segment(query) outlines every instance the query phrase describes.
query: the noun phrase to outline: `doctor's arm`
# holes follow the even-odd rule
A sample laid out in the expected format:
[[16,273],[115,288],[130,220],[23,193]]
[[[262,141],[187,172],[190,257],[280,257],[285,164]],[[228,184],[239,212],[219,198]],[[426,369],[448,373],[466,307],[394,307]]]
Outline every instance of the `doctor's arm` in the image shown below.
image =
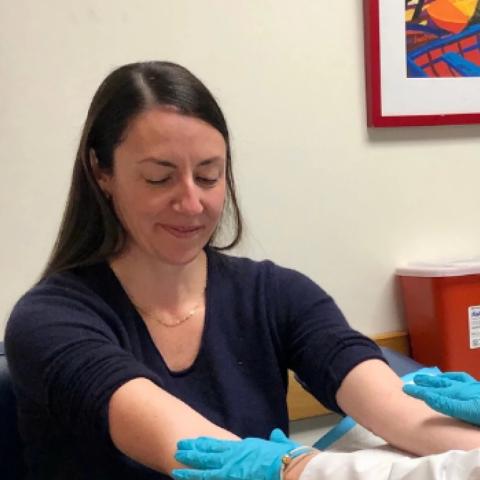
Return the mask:
[[323,452],[308,460],[297,480],[351,480],[409,480],[414,479],[431,480],[454,479],[475,479],[480,477],[480,450],[466,452],[462,451],[450,451],[440,454],[417,458],[391,459],[384,458],[376,451],[367,449],[350,453],[330,452]]
[[379,360],[369,360],[359,364],[349,372],[343,381],[336,395],[337,403],[344,412],[352,417],[359,423],[397,448],[419,455],[428,455],[454,449],[469,450],[480,447],[480,429],[436,412],[422,402],[407,395],[402,390],[402,382],[386,364]]
[[403,387],[403,391],[408,394],[423,401],[432,408],[437,411],[446,415],[459,419],[480,427],[480,382],[465,372],[447,372],[436,376],[424,375],[415,375],[414,380],[415,384],[408,384]]
[[[428,480],[480,478],[480,449],[465,451],[452,450],[441,454],[412,458],[397,453],[375,448],[346,453],[331,451],[318,452],[312,451],[293,459],[281,476],[275,465],[275,456],[281,456],[280,445],[290,442],[280,431],[273,431],[270,441],[258,439],[248,439],[234,442],[203,438],[180,441],[177,455],[190,468],[186,470],[175,470],[171,473],[176,480],[254,480],[258,478],[276,480],[280,478],[287,480],[398,480],[418,479]],[[257,447],[254,453],[252,447]]]
[[[288,480],[328,480],[332,478],[339,480],[399,480],[418,477],[427,480],[437,480],[439,471],[448,473],[454,479],[467,472],[473,475],[480,474],[480,429],[442,415],[432,410],[422,402],[403,393],[401,381],[385,363],[379,360],[368,360],[354,367],[343,381],[337,393],[337,402],[344,411],[365,427],[394,446],[424,457],[399,459],[385,458],[374,451],[360,451],[352,453],[326,452],[310,453],[296,458],[287,468],[283,479]],[[245,440],[238,442],[214,442],[212,448],[207,448],[210,440],[198,439],[189,441],[186,447],[180,443],[177,455],[190,470],[174,471],[174,477],[179,480],[234,479],[249,480],[256,478],[278,478],[278,467],[273,475],[252,475],[253,469],[245,462]],[[266,453],[258,451],[256,456],[261,457],[257,469],[266,470],[266,466],[275,464]],[[279,460],[282,453],[272,448]],[[261,442],[273,444],[279,440],[268,442]],[[475,450],[468,452],[458,450]]]

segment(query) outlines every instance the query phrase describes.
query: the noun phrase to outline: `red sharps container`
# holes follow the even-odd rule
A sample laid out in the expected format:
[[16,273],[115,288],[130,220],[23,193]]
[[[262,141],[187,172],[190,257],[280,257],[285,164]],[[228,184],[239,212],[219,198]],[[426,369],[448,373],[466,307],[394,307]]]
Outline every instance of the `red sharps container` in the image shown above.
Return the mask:
[[444,371],[465,371],[480,379],[480,258],[473,261],[455,261],[436,264],[420,263],[412,263],[403,268],[398,268],[396,274],[399,280],[405,315],[409,334],[412,356],[416,361],[429,366],[437,366]]

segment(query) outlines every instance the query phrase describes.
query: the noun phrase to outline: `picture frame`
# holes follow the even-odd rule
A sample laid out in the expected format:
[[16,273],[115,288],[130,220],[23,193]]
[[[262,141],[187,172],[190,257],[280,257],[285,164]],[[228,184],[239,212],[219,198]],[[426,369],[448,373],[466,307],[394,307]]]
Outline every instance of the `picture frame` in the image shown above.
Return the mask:
[[[392,127],[475,124],[480,122],[480,64],[477,72],[473,62],[467,61],[467,74],[458,73],[456,68],[450,69],[445,76],[429,76],[421,71],[411,62],[411,51],[407,57],[407,28],[406,16],[409,0],[363,0],[364,18],[365,72],[368,127]],[[461,39],[459,34],[448,32],[438,36],[442,44],[438,49],[442,56],[454,47],[444,45],[447,37],[458,43]],[[476,47],[480,53],[480,23],[472,27],[478,34]],[[423,0],[422,3],[431,2],[436,0]],[[420,0],[410,0],[416,3]]]

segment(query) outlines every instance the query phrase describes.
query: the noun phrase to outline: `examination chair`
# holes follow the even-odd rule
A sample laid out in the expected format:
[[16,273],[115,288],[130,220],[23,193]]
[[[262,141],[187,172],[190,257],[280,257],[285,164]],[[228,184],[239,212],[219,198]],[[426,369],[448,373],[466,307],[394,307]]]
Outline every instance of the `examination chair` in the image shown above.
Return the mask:
[[401,377],[409,373],[411,373],[424,367],[425,366],[417,362],[411,358],[403,354],[397,352],[386,347],[381,347],[382,352],[391,367],[399,377]]
[[7,365],[3,342],[0,342],[0,480],[20,480],[24,477],[22,454],[22,445],[18,431],[17,426],[16,404]]

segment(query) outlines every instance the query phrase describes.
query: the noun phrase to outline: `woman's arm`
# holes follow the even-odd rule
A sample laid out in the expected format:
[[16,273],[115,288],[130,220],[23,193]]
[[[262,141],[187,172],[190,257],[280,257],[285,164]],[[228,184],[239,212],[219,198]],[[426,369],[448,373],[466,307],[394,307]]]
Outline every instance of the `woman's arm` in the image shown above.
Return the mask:
[[[15,307],[6,329],[5,342],[12,381],[26,402],[41,408],[41,414],[61,432],[65,432],[94,449],[111,447],[112,440],[115,447],[133,459],[154,469],[167,472],[177,465],[173,458],[177,440],[186,436],[215,435],[224,438],[235,438],[232,434],[216,426],[187,405],[160,388],[161,378],[121,345],[127,343],[122,327],[114,313],[89,292],[79,289],[77,285],[66,282],[65,286],[43,285],[34,290]],[[37,433],[48,436],[49,432]]]
[[420,455],[427,455],[454,449],[469,450],[480,447],[480,429],[435,412],[421,401],[412,398],[402,392],[402,382],[388,366],[379,360],[369,360],[359,364],[347,374],[338,391],[336,397],[338,404],[343,411],[354,418],[358,423],[398,448]]
[[118,449],[131,458],[155,470],[168,473],[174,468],[183,466],[174,460],[177,442],[181,439],[202,436],[212,436],[223,439],[239,439],[235,435],[209,421],[183,402],[157,386],[147,378],[137,378],[127,382],[115,391],[110,400],[108,412],[110,434],[113,442]]

